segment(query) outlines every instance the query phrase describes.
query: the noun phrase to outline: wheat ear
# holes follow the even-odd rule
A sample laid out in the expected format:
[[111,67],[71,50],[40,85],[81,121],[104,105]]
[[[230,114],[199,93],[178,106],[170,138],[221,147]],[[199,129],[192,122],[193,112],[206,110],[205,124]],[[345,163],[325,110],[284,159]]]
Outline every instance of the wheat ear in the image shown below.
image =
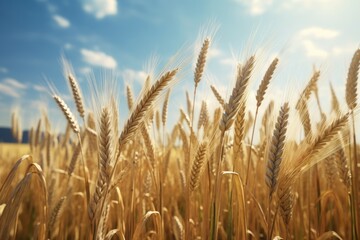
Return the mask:
[[270,148],[268,157],[266,175],[266,183],[269,188],[269,195],[270,198],[275,190],[277,184],[280,167],[282,160],[286,136],[288,122],[289,114],[289,106],[286,102],[281,108],[279,113],[273,134]]
[[164,74],[144,95],[131,114],[124,127],[120,135],[119,140],[119,146],[124,145],[135,133],[145,116],[147,111],[150,109],[153,103],[156,99],[160,93],[170,82],[179,70],[175,69]]
[[308,109],[307,104],[305,101],[302,105],[302,109],[300,110],[299,111],[301,122],[303,126],[304,130],[305,137],[308,139],[310,139],[311,135],[311,122],[309,113]]
[[172,220],[173,220],[173,229],[175,237],[176,240],[184,240],[184,228],[182,223],[180,219],[176,216],[174,216]]
[[357,49],[352,58],[348,72],[347,80],[346,85],[346,101],[348,106],[351,110],[355,109],[355,108],[357,104],[357,85],[359,69],[360,61],[360,49]]
[[317,155],[321,155],[322,151],[329,145],[340,131],[342,131],[347,124],[349,119],[349,112],[333,121],[332,123],[321,131],[319,135],[314,138],[310,145],[306,148],[304,152],[298,156],[294,162],[293,168],[289,170],[289,174],[295,179],[298,175],[298,174],[307,170],[316,163],[323,159],[321,156],[314,161]]
[[53,210],[52,210],[48,224],[48,237],[51,238],[51,233],[55,224],[63,204],[66,199],[66,196],[63,197],[62,196],[56,204]]
[[209,122],[209,113],[207,107],[207,105],[205,101],[202,101],[202,105],[201,105],[199,118],[198,123],[198,131],[203,125],[204,129],[205,131],[207,127]]
[[[241,105],[236,116],[235,122],[234,125],[234,145],[233,150],[234,158],[239,158],[239,154],[241,154],[242,148],[242,142],[244,137],[245,129],[245,114],[246,108],[245,104],[241,104]],[[235,171],[237,169],[235,166],[235,161],[234,163],[234,167]]]
[[192,167],[190,175],[190,190],[191,192],[195,190],[197,188],[199,181],[201,173],[202,168],[204,164],[206,154],[207,150],[207,143],[205,142],[203,142],[198,148]]
[[[99,171],[94,194],[92,199],[89,205],[88,212],[91,221],[95,220],[95,216],[98,208],[98,205],[103,196],[106,185],[109,185],[110,179],[110,167],[109,165],[114,156],[114,150],[112,145],[113,141],[112,131],[112,127],[110,110],[106,107],[103,107],[101,114],[100,124],[99,145],[99,153],[98,157],[99,161]],[[92,222],[94,228],[93,230],[96,234],[96,223]]]
[[338,133],[339,132],[345,127],[348,122],[349,118],[349,114],[347,113],[334,121],[327,127],[324,130],[320,135],[316,137],[314,141],[310,147],[311,149],[307,152],[309,153],[308,157],[310,158],[321,151],[326,145],[327,144],[331,142]]
[[280,216],[281,214],[283,220],[287,227],[289,225],[292,215],[293,208],[294,202],[294,194],[291,185],[287,184],[286,183],[283,187],[282,184],[279,184],[278,193],[279,200]]
[[347,158],[343,149],[342,148],[338,150],[335,155],[337,168],[339,176],[344,185],[347,187],[348,191],[352,190],[351,189],[351,173],[348,166]]
[[35,148],[40,144],[41,132],[41,119],[39,119],[37,125],[34,138],[34,148]]
[[183,109],[180,109],[180,113],[181,121],[184,120],[185,120],[185,121],[189,128],[191,128],[191,124],[189,116],[185,113]]
[[147,152],[147,154],[149,158],[152,168],[155,169],[155,161],[154,148],[152,143],[151,140],[150,136],[147,129],[145,125],[142,125],[141,127],[141,131],[144,141]]
[[213,93],[216,98],[224,110],[225,106],[225,101],[218,91],[214,85],[212,85],[210,86]]
[[85,117],[85,112],[82,97],[80,89],[77,82],[75,78],[72,74],[69,74],[68,78],[72,92],[75,102],[77,109],[82,119],[83,118]]
[[70,177],[73,173],[75,169],[76,164],[79,156],[81,152],[81,143],[82,142],[84,142],[85,138],[87,135],[88,134],[84,134],[81,139],[76,146],[72,156],[70,162],[68,169],[68,174]]
[[331,101],[332,111],[333,111],[337,114],[341,113],[340,112],[340,105],[338,99],[331,83],[330,82],[330,87],[332,100]]
[[206,60],[207,55],[210,43],[210,39],[208,38],[206,38],[203,43],[199,54],[198,57],[196,66],[194,74],[195,89],[196,88],[200,81],[204,71]]
[[267,70],[260,85],[259,86],[256,97],[257,103],[257,107],[260,107],[269,84],[278,63],[278,58],[275,58],[270,65]]
[[268,105],[263,116],[261,121],[263,130],[264,130],[264,135],[267,136],[267,132],[270,125],[271,127],[270,121],[271,123],[271,117],[273,113],[274,107],[274,102],[272,99]]
[[126,88],[126,93],[127,101],[128,109],[131,110],[133,108],[134,102],[133,94],[131,89],[129,85],[127,85]]
[[299,99],[296,105],[296,108],[297,110],[302,109],[302,104],[306,102],[309,98],[311,94],[311,92],[316,91],[317,87],[317,82],[320,76],[320,71],[314,71],[314,72],[310,80],[301,94]]
[[251,56],[246,62],[242,68],[238,67],[238,73],[235,87],[234,87],[231,95],[228,102],[225,106],[225,111],[223,115],[219,126],[221,131],[225,131],[229,129],[231,126],[234,120],[234,118],[239,108],[240,104],[243,99],[251,76],[255,61],[255,57]]
[[53,97],[56,102],[64,114],[67,120],[73,131],[77,134],[81,133],[80,132],[79,126],[74,116],[67,105],[58,95],[54,95]]
[[110,168],[110,164],[112,160],[114,157],[114,149],[113,142],[114,144],[113,138],[114,138],[112,121],[113,117],[111,115],[111,111],[106,106],[102,109],[100,126],[99,145],[99,156],[100,170],[101,174],[107,182],[109,182]]
[[166,94],[165,99],[163,104],[162,113],[162,123],[164,127],[166,125],[167,115],[168,105],[170,93],[170,89],[169,89]]
[[331,189],[334,187],[335,179],[336,179],[335,177],[337,174],[337,169],[335,163],[335,159],[333,156],[329,156],[324,159],[325,173],[326,178],[328,187]]
[[17,123],[17,130],[16,137],[17,143],[22,143],[23,135],[23,131],[21,123],[21,121],[18,116],[17,120],[16,125]]
[[189,116],[191,116],[192,106],[193,104],[190,98],[189,92],[187,90],[186,92],[186,100],[187,112]]
[[161,122],[160,112],[157,110],[156,109],[155,118],[155,122],[156,128],[159,133],[160,129],[160,125],[161,126],[160,122]]
[[190,151],[189,140],[187,136],[185,131],[181,125],[182,124],[178,124],[178,128],[181,140],[182,140],[183,144],[183,148],[185,156],[184,159],[185,157],[184,167],[185,165],[185,172],[188,172],[189,166],[189,153]]
[[11,116],[11,129],[12,137],[15,138],[16,138],[18,130],[17,117],[17,115],[14,111]]
[[34,135],[34,129],[32,126],[29,131],[29,139],[30,151],[33,152],[34,150],[34,138],[35,140]]
[[245,135],[247,132],[249,128],[250,130],[251,124],[253,124],[252,133],[251,131],[250,145],[248,154],[247,159],[247,168],[245,178],[245,185],[247,185],[250,168],[251,156],[252,152],[251,150],[253,143],[256,121],[257,121],[259,108],[264,98],[264,96],[276,67],[278,62],[278,58],[275,58],[272,62],[267,70],[259,87],[256,95],[257,105],[255,112],[255,116],[253,122],[251,121],[250,120],[252,116],[250,110],[249,113],[249,118],[245,126]]

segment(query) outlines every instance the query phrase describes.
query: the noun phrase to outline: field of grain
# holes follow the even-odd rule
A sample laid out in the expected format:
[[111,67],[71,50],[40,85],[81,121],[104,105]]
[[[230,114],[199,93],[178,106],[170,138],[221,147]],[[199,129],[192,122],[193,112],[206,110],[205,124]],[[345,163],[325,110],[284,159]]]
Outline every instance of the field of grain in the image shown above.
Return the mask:
[[[0,239],[247,239],[358,239],[360,232],[359,149],[357,143],[356,128],[360,127],[354,120],[359,110],[357,103],[358,72],[360,61],[360,49],[355,51],[348,70],[344,75],[346,82],[346,106],[340,106],[334,89],[318,89],[318,80],[322,73],[315,69],[307,84],[295,102],[273,100],[267,105],[263,104],[267,89],[281,59],[275,58],[262,75],[256,96],[256,109],[249,109],[247,103],[248,85],[256,70],[257,54],[250,55],[238,66],[234,85],[228,98],[221,95],[216,86],[209,85],[219,103],[214,112],[210,112],[206,102],[196,96],[198,85],[208,83],[202,80],[208,52],[211,47],[211,38],[205,38],[198,54],[193,77],[194,87],[186,93],[187,110],[179,109],[179,119],[175,123],[167,121],[168,109],[176,110],[177,106],[168,106],[174,82],[184,67],[182,62],[168,65],[158,77],[149,75],[139,96],[133,96],[131,87],[127,86],[127,101],[130,112],[125,121],[124,126],[120,127],[117,94],[109,83],[95,89],[92,100],[93,110],[85,105],[75,76],[69,67],[65,69],[78,113],[69,108],[66,102],[54,91],[53,97],[68,124],[61,134],[55,134],[47,115],[43,114],[37,125],[31,128],[29,145],[0,145]],[[332,97],[331,112],[323,112],[318,91],[329,91]],[[317,121],[310,113],[308,103],[311,96],[316,98],[321,119]],[[14,138],[22,139],[18,116],[14,113],[12,127]],[[194,113],[195,106],[201,106],[199,115]],[[261,108],[265,114],[259,114]]]

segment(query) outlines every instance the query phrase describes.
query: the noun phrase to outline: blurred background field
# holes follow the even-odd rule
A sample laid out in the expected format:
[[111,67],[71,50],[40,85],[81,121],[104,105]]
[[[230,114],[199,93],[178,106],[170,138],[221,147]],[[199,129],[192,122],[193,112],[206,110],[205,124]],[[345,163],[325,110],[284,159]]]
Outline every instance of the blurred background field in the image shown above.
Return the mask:
[[11,157],[9,158],[19,157],[23,155],[28,154],[30,153],[30,149],[28,144],[7,143],[6,143],[0,143],[0,157],[4,162],[7,158]]

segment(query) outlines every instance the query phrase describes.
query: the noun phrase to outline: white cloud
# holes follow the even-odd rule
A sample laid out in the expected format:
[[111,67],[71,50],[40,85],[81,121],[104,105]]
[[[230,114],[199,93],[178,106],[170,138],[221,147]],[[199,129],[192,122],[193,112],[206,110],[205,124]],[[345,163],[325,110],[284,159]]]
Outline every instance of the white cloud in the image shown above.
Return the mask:
[[235,58],[229,57],[225,58],[223,58],[219,60],[219,63],[223,65],[231,66],[233,66],[231,67],[236,66],[237,62]]
[[235,0],[238,2],[244,5],[248,8],[249,13],[252,15],[260,15],[266,12],[271,5],[273,4],[273,0]]
[[343,49],[334,47],[337,43],[337,40],[340,34],[337,30],[333,29],[325,28],[317,26],[309,26],[311,27],[304,28],[298,31],[295,35],[294,43],[295,41],[299,49],[304,52],[306,56],[310,58],[314,58],[323,59],[328,57],[332,54],[341,54],[343,51]]
[[39,109],[46,109],[48,108],[47,104],[48,103],[41,100],[32,100],[29,102],[29,106],[32,108],[41,110]]
[[7,73],[8,71],[8,69],[4,67],[0,67],[0,73]]
[[350,54],[354,53],[354,52],[357,48],[357,44],[346,44],[348,45],[341,46],[337,46],[332,48],[332,54],[337,56],[339,55],[346,54]]
[[143,71],[138,71],[131,69],[125,69],[120,72],[120,74],[121,76],[124,81],[131,84],[132,83],[135,81],[136,81],[142,85],[145,81],[147,77],[147,74]]
[[99,51],[94,51],[86,49],[81,49],[81,53],[84,61],[92,65],[96,66],[100,66],[106,68],[116,68],[117,64],[116,60],[111,56]]
[[102,19],[106,16],[112,15],[116,15],[117,13],[117,0],[83,0],[83,7],[84,11],[93,15],[98,19]]
[[324,8],[331,7],[336,7],[337,5],[342,3],[342,0],[283,0],[281,6],[286,9],[291,9],[305,7],[309,7],[313,8],[318,7]]
[[55,13],[57,11],[57,7],[51,3],[50,2],[49,0],[36,0],[39,2],[45,4],[45,5],[50,13]]
[[305,54],[309,57],[321,58],[325,58],[328,56],[328,52],[315,45],[313,41],[309,40],[303,40],[302,44],[305,50]]
[[90,74],[92,70],[91,69],[90,67],[83,67],[79,69],[79,72],[85,75]]
[[26,89],[27,87],[26,85],[12,78],[6,78],[2,81],[8,85],[17,89]]
[[5,84],[1,83],[0,84],[0,93],[4,93],[3,94],[16,98],[19,98],[20,97],[20,93],[15,89]]
[[299,36],[303,38],[312,37],[310,38],[323,39],[331,39],[337,37],[339,34],[339,32],[335,30],[318,27],[311,27],[303,29],[299,32]]
[[69,43],[67,43],[64,45],[64,49],[69,50],[73,48],[73,45]]
[[222,55],[222,51],[218,48],[214,47],[210,47],[208,54],[208,58],[211,59],[209,58],[220,57],[218,56]]
[[53,20],[56,22],[58,26],[62,28],[66,28],[70,27],[70,21],[67,19],[61,16],[56,14],[57,15],[53,15]]
[[307,8],[318,9],[318,12],[329,10],[336,11],[338,7],[340,7],[342,3],[342,0],[276,0],[278,1],[270,0],[232,0],[243,5],[246,9],[251,15],[255,16],[263,14],[268,11],[276,11],[301,10]]
[[47,92],[48,91],[46,87],[39,85],[33,85],[33,89],[39,92]]
[[322,41],[314,39],[306,38],[307,39],[303,39],[299,40],[299,49],[303,52],[304,52],[306,56],[310,58],[323,59],[327,58],[328,59],[337,57],[341,55],[344,55],[351,56],[355,50],[356,49],[358,48],[356,43],[350,44],[352,43],[340,44],[336,42],[331,42],[327,44],[322,43],[323,39]]

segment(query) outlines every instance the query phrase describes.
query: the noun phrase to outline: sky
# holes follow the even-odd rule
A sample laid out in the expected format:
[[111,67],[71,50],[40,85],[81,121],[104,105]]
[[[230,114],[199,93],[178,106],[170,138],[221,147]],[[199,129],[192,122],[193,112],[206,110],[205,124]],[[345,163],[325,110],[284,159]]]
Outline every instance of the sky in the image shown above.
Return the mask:
[[[107,71],[116,79],[120,101],[119,108],[121,122],[125,121],[128,114],[125,97],[124,85],[129,84],[137,96],[144,82],[151,64],[157,61],[156,71],[161,72],[170,57],[179,52],[189,58],[189,68],[181,74],[181,77],[171,94],[169,114],[170,121],[176,121],[179,115],[179,107],[186,108],[185,99],[185,90],[193,91],[193,70],[202,37],[210,33],[211,45],[204,77],[199,87],[197,102],[206,101],[211,110],[218,105],[210,89],[211,84],[215,84],[226,99],[231,92],[235,76],[236,63],[243,61],[252,54],[256,54],[257,62],[248,97],[249,109],[254,109],[256,89],[266,68],[275,56],[281,60],[263,105],[271,99],[280,100],[297,97],[310,78],[314,68],[321,70],[319,88],[323,106],[328,112],[330,100],[329,81],[333,85],[341,103],[345,106],[344,95],[347,71],[352,55],[360,45],[360,29],[357,25],[360,21],[360,1],[356,0],[204,0],[191,1],[155,0],[150,1],[138,0],[67,0],[60,1],[42,0],[2,0],[0,4],[0,126],[10,126],[11,111],[19,111],[22,121],[22,126],[26,129],[35,124],[40,115],[40,109],[46,109],[55,128],[63,131],[65,119],[55,104],[49,92],[48,81],[54,86],[73,111],[76,112],[66,80],[63,75],[61,57],[65,56],[71,63],[82,89],[87,89],[89,74],[93,73],[98,81],[104,80]],[[83,90],[88,107],[90,107],[87,91]]]

